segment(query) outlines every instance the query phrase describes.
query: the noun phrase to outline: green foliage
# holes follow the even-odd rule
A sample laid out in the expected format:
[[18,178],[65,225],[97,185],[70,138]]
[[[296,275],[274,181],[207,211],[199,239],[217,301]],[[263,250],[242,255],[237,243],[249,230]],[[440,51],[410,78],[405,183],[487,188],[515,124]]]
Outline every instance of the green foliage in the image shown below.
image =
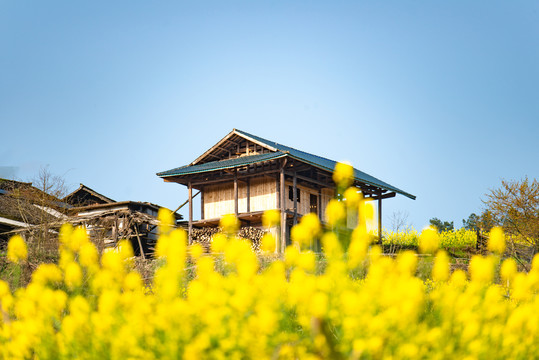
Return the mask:
[[453,221],[449,222],[445,221],[443,221],[435,217],[429,220],[430,225],[434,226],[439,232],[445,231],[449,231],[454,230],[454,225]]

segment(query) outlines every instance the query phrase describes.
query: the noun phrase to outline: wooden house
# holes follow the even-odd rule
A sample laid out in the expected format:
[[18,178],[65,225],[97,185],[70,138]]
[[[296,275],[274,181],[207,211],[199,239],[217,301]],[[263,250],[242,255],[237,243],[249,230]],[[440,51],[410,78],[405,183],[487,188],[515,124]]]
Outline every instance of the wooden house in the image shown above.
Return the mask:
[[[157,173],[164,181],[178,183],[188,187],[189,205],[189,218],[188,227],[190,235],[193,227],[218,226],[220,216],[231,213],[236,215],[243,224],[253,226],[260,225],[263,212],[269,209],[277,209],[281,210],[280,249],[284,249],[291,226],[295,224],[301,216],[310,212],[316,213],[324,222],[326,206],[335,193],[335,185],[331,176],[337,162],[301,151],[233,128],[230,133],[188,165]],[[354,185],[362,191],[365,197],[378,201],[378,213],[379,232],[381,232],[381,218],[382,200],[393,197],[398,193],[414,200],[415,196],[397,188],[359,170],[354,168]],[[201,192],[201,220],[193,220],[193,188]]]
[[63,198],[62,201],[73,206],[85,206],[101,204],[106,204],[115,203],[115,201],[101,194],[85,185],[81,183],[79,187],[75,190]]
[[[91,239],[98,247],[101,250],[107,247],[114,247],[120,239],[125,239],[130,241],[135,254],[144,258],[149,255],[153,255],[154,248],[158,238],[158,224],[157,216],[160,206],[147,202],[125,201],[113,202],[102,202],[70,208],[68,212],[70,216],[69,222],[75,225],[84,225]],[[82,192],[82,199],[88,199],[86,192]],[[182,219],[180,214],[175,214],[177,221]],[[101,195],[99,197],[104,195],[96,193],[91,196]]]

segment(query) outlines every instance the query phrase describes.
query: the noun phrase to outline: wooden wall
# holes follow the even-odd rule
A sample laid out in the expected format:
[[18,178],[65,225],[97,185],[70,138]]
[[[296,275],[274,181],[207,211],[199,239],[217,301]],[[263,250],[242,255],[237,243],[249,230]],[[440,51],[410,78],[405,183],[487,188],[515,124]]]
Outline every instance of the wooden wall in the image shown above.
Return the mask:
[[[204,219],[210,219],[218,218],[226,214],[234,213],[234,192],[233,183],[230,184],[206,186],[202,193],[204,197]],[[261,211],[277,208],[276,179],[268,177],[263,177],[259,178],[254,178],[250,180],[250,212]],[[247,184],[243,181],[238,181],[238,209],[239,213],[247,212]]]
[[[202,192],[204,199],[204,219],[213,219],[218,218],[226,214],[234,213],[234,192],[232,183],[217,185],[210,185],[205,187]],[[279,208],[278,202],[277,185],[277,179],[270,177],[261,177],[250,179],[250,211],[253,212]],[[312,194],[318,197],[318,190],[298,185],[297,190],[300,195],[300,200],[297,204],[297,210],[300,215],[306,214],[310,212],[310,195]],[[245,181],[238,181],[238,209],[239,213],[243,213],[247,212],[247,187]],[[334,198],[334,190],[325,188],[321,191],[322,196],[321,207],[319,210],[322,215],[322,220],[325,220],[325,210],[330,199]],[[289,187],[294,184],[290,181],[285,181],[285,208],[293,212],[293,201],[289,199]]]

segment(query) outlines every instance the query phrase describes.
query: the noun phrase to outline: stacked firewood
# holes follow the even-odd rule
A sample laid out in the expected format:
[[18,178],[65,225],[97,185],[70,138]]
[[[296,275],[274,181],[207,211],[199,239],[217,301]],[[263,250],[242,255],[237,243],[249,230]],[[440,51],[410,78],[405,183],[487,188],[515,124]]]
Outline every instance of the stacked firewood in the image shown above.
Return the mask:
[[201,228],[193,228],[191,234],[192,242],[201,244],[205,248],[206,252],[210,252],[211,240],[212,242],[212,237],[220,231],[220,229],[215,227],[205,227]]
[[[212,237],[222,230],[220,228],[212,227],[206,227],[202,228],[192,228],[192,241],[199,243],[209,252],[211,244]],[[247,226],[241,228],[238,232],[237,237],[252,241],[251,242],[251,246],[254,251],[259,251],[260,247],[260,241],[263,236],[266,232],[263,230],[253,227]]]
[[243,227],[239,230],[238,235],[238,237],[249,240],[251,240],[251,246],[253,250],[254,251],[258,252],[260,249],[260,243],[263,236],[263,235],[267,232],[258,228],[247,226],[248,227]]

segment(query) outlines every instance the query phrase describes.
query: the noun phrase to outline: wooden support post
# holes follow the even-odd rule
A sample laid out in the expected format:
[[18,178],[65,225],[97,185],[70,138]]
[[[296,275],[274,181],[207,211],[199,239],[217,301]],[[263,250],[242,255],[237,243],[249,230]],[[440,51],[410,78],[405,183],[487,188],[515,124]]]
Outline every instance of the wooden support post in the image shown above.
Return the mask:
[[141,239],[138,232],[137,226],[136,222],[134,225],[134,228],[138,243],[140,251],[143,260],[144,258],[145,260],[145,255],[142,244]]
[[201,219],[205,219],[204,212],[204,197],[203,188],[200,192],[201,196]]
[[250,179],[247,179],[246,182],[246,204],[247,210],[246,208],[247,213],[250,213]]
[[237,171],[235,171],[234,174],[234,211],[236,218],[238,215],[238,184]]
[[322,221],[323,217],[322,214],[322,190],[320,187],[318,190],[318,208],[317,210],[320,221]]
[[281,213],[280,230],[281,234],[280,235],[280,253],[284,253],[286,246],[286,224],[285,201],[285,179],[284,168],[286,164],[286,158],[281,167],[280,174],[280,209]]
[[280,209],[281,205],[280,204],[280,175],[278,174],[275,179],[276,179],[276,192],[277,196],[276,201],[276,208],[279,209]]
[[294,171],[293,176],[293,209],[294,213],[293,218],[293,224],[296,225],[297,223],[297,176],[296,171]]
[[189,209],[188,230],[188,243],[191,244],[192,242],[192,233],[193,213],[193,209],[192,188],[192,184],[189,180],[188,185],[188,197]]
[[379,242],[381,245],[382,241],[382,196],[381,192],[378,201],[378,228]]

